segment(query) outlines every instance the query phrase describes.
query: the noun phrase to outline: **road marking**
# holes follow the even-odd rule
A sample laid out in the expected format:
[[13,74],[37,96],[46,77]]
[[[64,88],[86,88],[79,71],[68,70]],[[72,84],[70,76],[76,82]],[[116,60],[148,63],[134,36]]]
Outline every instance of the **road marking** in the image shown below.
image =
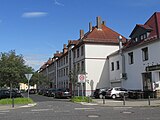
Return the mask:
[[95,118],[99,117],[99,115],[88,115],[89,118]]
[[96,108],[94,108],[73,108],[76,110],[92,110]]
[[53,111],[53,109],[34,109],[30,111],[35,112],[48,111]]
[[8,110],[6,111],[0,111],[2,113],[7,113],[11,111]]
[[65,111],[53,111],[56,113],[67,113],[71,111],[67,110]]
[[133,112],[125,111],[121,113],[127,114],[131,114]]

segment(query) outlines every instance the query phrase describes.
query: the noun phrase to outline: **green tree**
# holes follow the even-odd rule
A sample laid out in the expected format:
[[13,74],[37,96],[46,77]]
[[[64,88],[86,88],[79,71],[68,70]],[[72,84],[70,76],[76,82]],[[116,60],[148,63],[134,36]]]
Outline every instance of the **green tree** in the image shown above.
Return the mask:
[[24,74],[27,73],[33,72],[33,69],[32,68],[27,66],[26,64],[25,66],[25,60],[24,60],[22,55],[16,55],[16,52],[13,50],[12,50],[7,53],[5,52],[0,54],[0,84],[1,88],[3,86],[8,86],[8,88],[11,84],[15,86],[13,87],[17,87],[20,82],[26,82],[26,80]]
[[32,86],[36,84],[37,84],[37,86],[45,85],[46,84],[50,84],[46,82],[46,78],[47,79],[42,73],[35,72],[32,77],[30,81],[30,85],[32,85]]

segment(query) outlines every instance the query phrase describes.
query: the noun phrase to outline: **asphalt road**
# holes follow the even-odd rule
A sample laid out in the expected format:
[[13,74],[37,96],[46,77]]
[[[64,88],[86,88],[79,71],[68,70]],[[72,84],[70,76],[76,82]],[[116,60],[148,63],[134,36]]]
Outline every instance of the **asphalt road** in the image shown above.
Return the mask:
[[11,110],[8,110],[0,111],[0,120],[91,120],[95,119],[102,120],[160,120],[160,111],[159,107],[110,107],[96,106],[90,105],[92,106],[85,106],[80,104],[72,103],[67,99],[55,99],[37,95],[31,95],[30,98],[31,96],[35,102],[36,100],[37,104],[37,105],[33,107],[29,108],[23,108]]

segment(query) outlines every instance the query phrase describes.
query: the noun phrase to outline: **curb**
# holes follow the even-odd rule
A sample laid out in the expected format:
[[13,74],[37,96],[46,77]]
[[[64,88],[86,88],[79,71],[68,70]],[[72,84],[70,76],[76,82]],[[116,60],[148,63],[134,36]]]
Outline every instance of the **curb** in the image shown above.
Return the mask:
[[3,110],[12,110],[22,108],[26,108],[33,107],[37,105],[37,103],[32,103],[34,104],[29,104],[21,106],[13,106],[15,107],[9,106],[4,106],[1,108],[0,106],[0,111]]

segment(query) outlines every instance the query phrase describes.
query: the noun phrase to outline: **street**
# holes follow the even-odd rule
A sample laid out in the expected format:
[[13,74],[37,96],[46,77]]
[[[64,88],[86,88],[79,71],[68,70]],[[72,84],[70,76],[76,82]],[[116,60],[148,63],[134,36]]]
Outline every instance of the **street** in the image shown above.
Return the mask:
[[93,119],[104,120],[159,120],[160,118],[160,111],[159,107],[109,107],[103,106],[87,105],[83,105],[75,103],[70,102],[69,99],[54,99],[50,97],[48,97],[37,95],[30,95],[30,96],[37,104],[36,106],[28,108],[23,108],[8,110],[0,110],[0,120],[89,120]]

